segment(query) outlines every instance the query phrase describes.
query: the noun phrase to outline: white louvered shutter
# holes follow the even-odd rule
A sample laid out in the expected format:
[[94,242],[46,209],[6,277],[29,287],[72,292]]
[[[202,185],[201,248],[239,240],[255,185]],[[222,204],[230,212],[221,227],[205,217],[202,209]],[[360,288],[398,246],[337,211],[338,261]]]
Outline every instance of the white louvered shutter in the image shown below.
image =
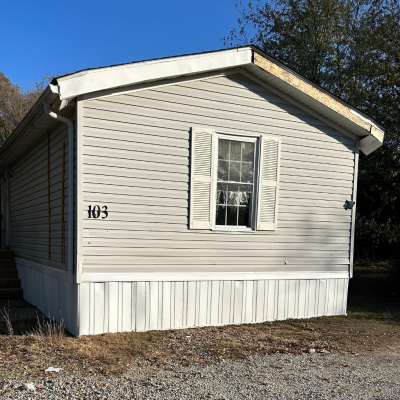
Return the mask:
[[191,164],[190,169],[191,173],[190,194],[190,229],[211,229],[214,204],[213,163],[213,156],[215,145],[215,131],[211,129],[206,128],[192,127],[191,146]]
[[260,168],[258,190],[257,219],[257,230],[275,230],[277,226],[277,216],[279,185],[280,151],[281,144],[280,139],[276,139],[265,135],[262,135],[260,139]]

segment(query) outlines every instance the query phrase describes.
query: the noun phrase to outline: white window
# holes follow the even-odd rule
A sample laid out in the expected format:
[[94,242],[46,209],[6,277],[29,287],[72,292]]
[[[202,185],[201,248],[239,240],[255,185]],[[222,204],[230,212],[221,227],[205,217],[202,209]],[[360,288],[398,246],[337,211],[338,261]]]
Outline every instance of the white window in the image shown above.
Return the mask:
[[216,200],[214,225],[217,227],[233,227],[250,228],[254,226],[252,212],[254,208],[254,179],[256,148],[257,138],[242,138],[234,136],[217,135],[218,155],[216,173]]
[[256,136],[242,136],[226,134],[207,128],[200,128],[194,127],[192,130],[191,153],[190,216],[190,229],[253,230],[276,230],[277,210],[277,203],[279,184],[279,168],[280,140],[266,135]]

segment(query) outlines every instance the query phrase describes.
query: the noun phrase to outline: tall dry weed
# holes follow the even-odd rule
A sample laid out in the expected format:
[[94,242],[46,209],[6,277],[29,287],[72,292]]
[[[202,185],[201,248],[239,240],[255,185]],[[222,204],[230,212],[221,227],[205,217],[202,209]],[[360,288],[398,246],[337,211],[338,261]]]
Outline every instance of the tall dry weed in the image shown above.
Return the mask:
[[14,331],[11,320],[10,314],[10,310],[9,303],[8,304],[8,311],[4,306],[4,311],[1,311],[0,309],[0,315],[3,321],[5,322],[7,329],[9,335],[12,336],[14,335]]
[[63,317],[59,322],[54,319],[49,317],[45,318],[43,315],[42,322],[37,314],[37,327],[31,333],[32,335],[37,336],[44,339],[45,338],[51,342],[56,342],[61,340],[67,336]]

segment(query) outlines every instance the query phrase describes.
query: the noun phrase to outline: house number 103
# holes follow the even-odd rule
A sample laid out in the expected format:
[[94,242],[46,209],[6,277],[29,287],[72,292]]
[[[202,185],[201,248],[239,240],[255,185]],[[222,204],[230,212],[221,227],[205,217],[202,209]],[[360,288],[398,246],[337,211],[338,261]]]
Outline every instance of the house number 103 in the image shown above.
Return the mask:
[[100,217],[101,213],[103,213],[102,219],[104,219],[108,217],[108,207],[106,206],[101,206],[102,210],[101,210],[99,205],[95,205],[92,209],[92,205],[89,205],[88,208],[88,218],[92,218],[96,219]]

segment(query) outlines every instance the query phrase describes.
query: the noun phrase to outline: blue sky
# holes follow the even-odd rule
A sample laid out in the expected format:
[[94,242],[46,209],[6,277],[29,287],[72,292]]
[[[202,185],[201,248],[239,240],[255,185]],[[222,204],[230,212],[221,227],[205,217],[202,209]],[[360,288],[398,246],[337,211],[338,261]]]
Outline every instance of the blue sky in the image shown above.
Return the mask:
[[91,0],[49,1],[39,0],[35,1],[27,0],[18,1],[2,0],[1,5],[0,42],[0,70],[14,82],[26,87],[31,83],[41,79],[45,73],[65,73],[66,68],[70,73],[81,69],[182,54],[198,52],[223,48],[223,43],[219,40],[236,26],[239,15],[232,0],[209,0],[195,1],[175,0],[165,1]]

